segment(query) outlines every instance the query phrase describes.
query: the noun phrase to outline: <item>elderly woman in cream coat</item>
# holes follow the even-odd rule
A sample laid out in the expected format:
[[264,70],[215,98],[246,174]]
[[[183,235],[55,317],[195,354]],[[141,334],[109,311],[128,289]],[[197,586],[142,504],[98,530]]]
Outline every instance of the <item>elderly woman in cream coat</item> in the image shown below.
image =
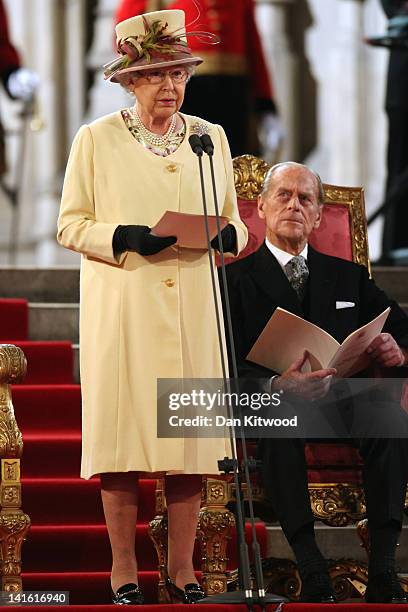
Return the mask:
[[[184,12],[171,9],[134,17],[116,25],[119,57],[106,67],[105,77],[124,86],[136,96],[135,106],[106,116],[82,127],[74,139],[67,167],[58,226],[58,240],[62,246],[81,253],[80,361],[83,402],[83,423],[82,478],[100,474],[103,506],[112,550],[111,589],[114,603],[141,604],[144,598],[138,585],[135,537],[138,503],[138,474],[145,473],[166,473],[166,492],[169,524],[168,587],[172,599],[192,603],[205,595],[195,579],[192,557],[200,499],[202,473],[218,473],[217,460],[230,452],[226,439],[156,439],[156,384],[158,378],[222,378],[222,373],[207,251],[177,247],[175,237],[156,237],[150,231],[166,210],[188,213],[203,213],[197,161],[187,141],[191,133],[209,133],[215,145],[214,163],[221,212],[230,222],[222,232],[223,249],[230,255],[238,254],[246,245],[247,233],[238,213],[229,147],[222,127],[179,113],[188,79],[201,58],[194,57],[185,41]],[[210,177],[206,175],[207,193],[211,193]],[[211,242],[214,249],[219,248],[218,237]],[[209,212],[214,214],[213,204],[209,203]]]

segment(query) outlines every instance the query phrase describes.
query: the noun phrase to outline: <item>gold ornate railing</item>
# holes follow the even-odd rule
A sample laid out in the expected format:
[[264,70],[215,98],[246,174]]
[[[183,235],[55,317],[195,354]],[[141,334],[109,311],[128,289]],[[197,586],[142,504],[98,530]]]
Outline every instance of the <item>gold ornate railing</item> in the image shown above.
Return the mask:
[[23,351],[14,345],[2,344],[0,348],[0,451],[1,469],[0,492],[0,540],[1,562],[1,590],[11,592],[17,592],[22,590],[21,572],[21,548],[26,534],[30,526],[30,517],[21,510],[20,460],[23,450],[22,436],[17,424],[14,413],[10,385],[21,381],[25,376],[27,364]]

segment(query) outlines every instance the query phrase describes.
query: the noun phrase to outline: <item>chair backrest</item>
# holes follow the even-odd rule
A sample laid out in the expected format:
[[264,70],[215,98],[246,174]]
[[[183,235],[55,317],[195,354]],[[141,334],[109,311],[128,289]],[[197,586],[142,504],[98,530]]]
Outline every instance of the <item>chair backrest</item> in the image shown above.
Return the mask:
[[[320,252],[362,264],[370,269],[366,216],[365,212],[364,191],[361,187],[347,187],[324,184],[325,196],[324,213],[320,227],[310,235],[310,244]],[[257,210],[257,198],[261,190],[264,179],[270,165],[261,159],[250,155],[244,155],[233,159],[235,185],[237,193],[240,214],[249,231],[249,238],[247,246],[239,257],[245,257],[259,248],[265,236],[265,225],[263,220],[259,218]]]

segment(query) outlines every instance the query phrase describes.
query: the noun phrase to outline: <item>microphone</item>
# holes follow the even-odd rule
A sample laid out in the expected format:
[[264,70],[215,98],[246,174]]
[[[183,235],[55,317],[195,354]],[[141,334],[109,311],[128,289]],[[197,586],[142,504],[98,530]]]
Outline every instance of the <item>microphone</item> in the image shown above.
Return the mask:
[[[228,593],[203,599],[202,602],[215,603],[246,603],[249,610],[253,609],[254,600],[261,606],[261,610],[266,610],[266,603],[278,603],[286,600],[282,597],[273,595],[266,595],[263,581],[261,555],[254,522],[253,496],[249,470],[249,460],[246,447],[245,432],[240,425],[239,431],[243,452],[243,464],[245,479],[247,484],[251,526],[257,588],[257,596],[254,597],[251,581],[251,575],[248,548],[245,538],[244,527],[244,504],[240,478],[240,466],[236,453],[236,442],[237,438],[235,425],[230,425],[229,431],[232,459],[226,458],[218,462],[220,470],[226,473],[233,472],[236,498],[236,521],[240,562],[239,571],[240,583],[244,589],[232,594]],[[227,376],[226,362],[222,338],[220,308],[217,297],[215,274],[211,249],[203,167],[203,153],[208,154],[211,174],[211,178],[222,272],[221,283],[225,298],[225,306],[227,325],[227,336],[230,345],[233,374],[233,390],[239,383],[231,316],[221,232],[220,217],[218,202],[213,158],[214,146],[211,137],[206,133],[200,137],[194,134],[189,137],[190,145],[193,151],[198,157],[208,253],[212,286],[224,386],[230,393],[231,383]],[[228,412],[233,423],[233,405],[228,401]]]
[[203,152],[203,147],[200,138],[197,134],[193,134],[188,138],[191,147],[193,151],[198,157],[202,157],[204,150]]
[[214,145],[211,138],[209,134],[203,134],[201,137],[201,141],[202,147],[207,155],[212,156],[214,152]]

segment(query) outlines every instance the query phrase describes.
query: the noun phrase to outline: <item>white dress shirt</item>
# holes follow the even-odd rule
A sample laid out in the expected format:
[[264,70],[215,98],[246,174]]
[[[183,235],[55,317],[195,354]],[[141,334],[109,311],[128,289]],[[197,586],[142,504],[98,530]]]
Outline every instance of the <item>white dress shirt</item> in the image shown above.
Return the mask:
[[[274,245],[266,238],[265,243],[267,247],[270,251],[276,258],[281,266],[283,270],[285,270],[285,266],[294,256],[294,255],[283,250],[279,248]],[[305,247],[299,255],[304,257],[307,262],[308,250],[308,244],[306,243]]]

